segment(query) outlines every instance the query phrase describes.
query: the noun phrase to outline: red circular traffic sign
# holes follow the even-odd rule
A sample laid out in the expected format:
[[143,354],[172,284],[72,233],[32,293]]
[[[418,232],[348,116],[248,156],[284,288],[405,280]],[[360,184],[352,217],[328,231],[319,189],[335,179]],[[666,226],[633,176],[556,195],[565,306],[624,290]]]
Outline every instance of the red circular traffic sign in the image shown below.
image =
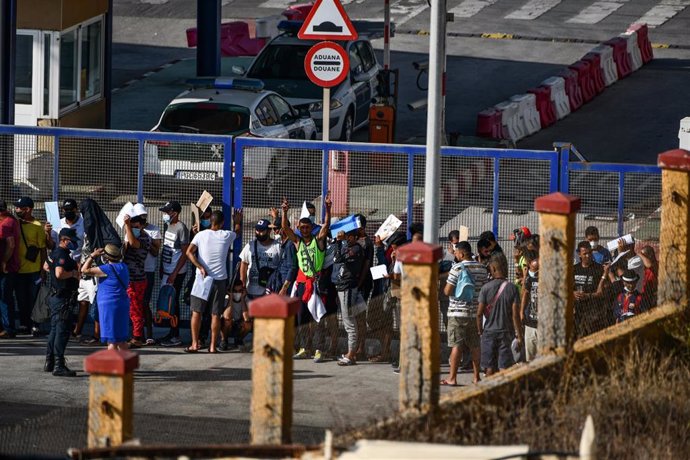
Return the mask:
[[340,84],[346,77],[349,71],[349,60],[346,51],[339,45],[333,42],[325,41],[314,45],[308,52],[305,58],[305,70],[310,80],[315,84],[321,87],[329,88]]

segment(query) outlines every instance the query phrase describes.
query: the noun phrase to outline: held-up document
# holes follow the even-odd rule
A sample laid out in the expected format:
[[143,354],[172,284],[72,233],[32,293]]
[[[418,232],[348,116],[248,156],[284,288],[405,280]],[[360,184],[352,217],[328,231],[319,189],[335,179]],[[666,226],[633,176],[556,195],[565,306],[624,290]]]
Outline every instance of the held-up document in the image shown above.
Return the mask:
[[134,210],[133,204],[131,202],[127,202],[121,209],[116,219],[116,222],[121,229],[124,227],[124,219],[125,215],[132,215]]
[[207,191],[205,189],[195,205],[198,207],[201,213],[205,212],[208,207],[213,200],[213,196]]
[[624,240],[626,244],[632,244],[633,242],[633,238],[631,234],[627,234],[619,238],[607,242],[607,249],[611,252],[618,249],[618,242],[621,238],[622,239]]
[[58,202],[45,202],[44,206],[45,206],[46,217],[48,222],[52,225],[54,231],[58,232],[61,226],[60,219],[60,215],[58,206]]
[[391,214],[383,223],[374,235],[377,236],[383,241],[384,241],[388,238],[395,233],[402,223],[395,215]]
[[207,276],[202,278],[197,270],[197,275],[193,284],[192,288],[191,295],[205,301],[208,300],[214,280],[211,276]]
[[376,280],[384,278],[388,273],[387,268],[387,266],[382,264],[383,265],[374,266],[370,268],[371,275],[373,280]]

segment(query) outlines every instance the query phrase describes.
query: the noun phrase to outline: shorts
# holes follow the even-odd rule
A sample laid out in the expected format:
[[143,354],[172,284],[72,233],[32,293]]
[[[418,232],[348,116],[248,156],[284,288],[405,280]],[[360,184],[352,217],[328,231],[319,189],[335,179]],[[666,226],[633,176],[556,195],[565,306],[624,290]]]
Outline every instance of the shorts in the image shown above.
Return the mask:
[[447,332],[448,340],[448,347],[463,347],[469,350],[479,349],[480,345],[480,340],[477,328],[476,319],[467,317],[455,317],[452,316],[448,318]]
[[484,369],[493,369],[491,370],[506,369],[515,364],[511,347],[512,342],[515,335],[511,332],[487,331],[485,330],[481,337],[481,367]]
[[242,304],[231,301],[229,306],[226,307],[222,315],[224,320],[229,321],[239,321],[243,319],[243,308]]
[[88,301],[91,305],[94,301],[96,296],[97,290],[97,281],[95,277],[91,277],[87,279],[79,279],[78,295],[77,299],[79,302]]
[[228,281],[229,280],[225,279],[223,280],[214,280],[208,300],[204,300],[194,296],[190,296],[190,307],[191,311],[203,314],[210,303],[211,314],[217,316],[221,316],[225,309],[225,298]]

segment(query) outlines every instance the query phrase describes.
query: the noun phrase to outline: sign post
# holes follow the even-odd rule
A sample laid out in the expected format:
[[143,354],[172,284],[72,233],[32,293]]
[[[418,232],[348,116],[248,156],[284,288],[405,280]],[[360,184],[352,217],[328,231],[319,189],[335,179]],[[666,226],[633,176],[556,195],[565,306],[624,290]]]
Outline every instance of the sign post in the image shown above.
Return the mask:
[[317,0],[308,15],[298,34],[298,38],[304,40],[324,40],[310,49],[305,58],[305,70],[310,79],[314,84],[323,87],[323,100],[322,141],[329,141],[330,129],[330,88],[339,84],[345,79],[349,70],[349,61],[347,53],[341,46],[331,40],[347,41],[356,39],[358,35],[342,6],[338,0]]
[[330,119],[330,88],[339,84],[345,79],[349,70],[349,60],[346,52],[341,46],[334,42],[324,41],[313,46],[308,52],[305,58],[305,70],[310,80],[317,85],[323,87],[323,102],[322,141],[329,141]]

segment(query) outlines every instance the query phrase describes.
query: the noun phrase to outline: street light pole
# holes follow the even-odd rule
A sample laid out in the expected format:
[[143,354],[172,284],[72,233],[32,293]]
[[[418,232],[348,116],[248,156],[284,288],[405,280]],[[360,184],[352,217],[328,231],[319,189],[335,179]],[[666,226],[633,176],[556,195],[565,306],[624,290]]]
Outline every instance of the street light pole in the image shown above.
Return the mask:
[[440,223],[439,208],[440,173],[440,151],[442,139],[443,123],[443,99],[445,52],[445,40],[447,15],[446,0],[432,0],[430,15],[430,36],[428,104],[426,163],[424,216],[424,241],[433,244],[438,243],[438,232]]

